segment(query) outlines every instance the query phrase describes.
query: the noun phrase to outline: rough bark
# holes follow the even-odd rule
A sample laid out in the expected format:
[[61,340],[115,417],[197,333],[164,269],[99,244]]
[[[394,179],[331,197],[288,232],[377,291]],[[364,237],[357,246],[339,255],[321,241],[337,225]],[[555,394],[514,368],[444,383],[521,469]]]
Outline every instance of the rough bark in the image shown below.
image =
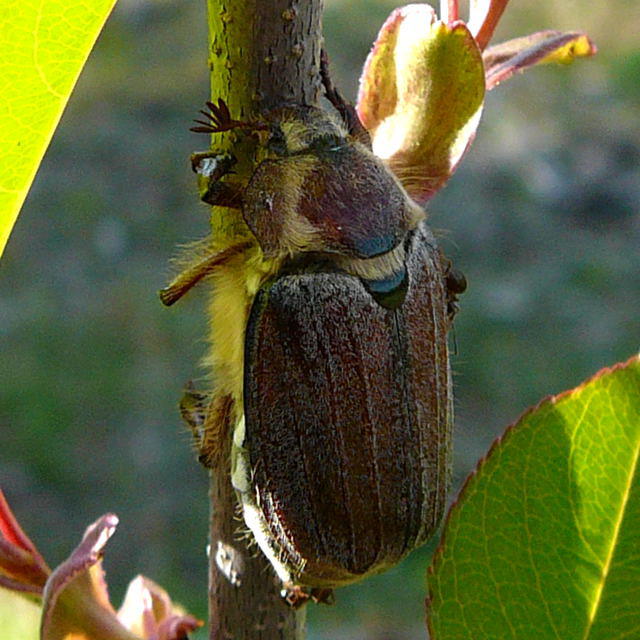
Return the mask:
[[[315,104],[320,96],[319,66],[321,43],[321,26],[322,0],[208,0],[210,42],[209,47],[212,100],[225,99],[235,118],[246,118],[287,102]],[[284,605],[279,594],[280,587],[270,566],[256,547],[247,548],[247,539],[239,539],[240,524],[235,495],[230,482],[229,472],[227,468],[211,472],[210,572],[209,603],[211,640],[301,640],[304,635],[304,611],[295,612]],[[212,234],[231,240],[236,236],[246,234],[246,228],[237,210],[214,208],[212,216]],[[240,585],[234,584],[217,566],[221,551],[227,563],[240,571]],[[251,170],[250,154],[243,155],[236,145],[235,149],[240,161],[236,169],[240,175]],[[215,141],[216,149],[229,149],[233,137],[217,135]]]

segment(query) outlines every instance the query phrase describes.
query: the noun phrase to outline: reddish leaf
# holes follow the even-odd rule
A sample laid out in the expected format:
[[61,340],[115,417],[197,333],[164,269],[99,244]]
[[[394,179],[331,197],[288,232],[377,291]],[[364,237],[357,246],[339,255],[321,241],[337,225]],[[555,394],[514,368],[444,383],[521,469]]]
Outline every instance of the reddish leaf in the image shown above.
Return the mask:
[[118,520],[114,514],[107,514],[88,527],[81,542],[68,559],[55,569],[47,582],[44,592],[44,608],[41,629],[42,640],[133,640],[141,640],[120,624],[110,603],[101,564],[104,547],[115,530]]
[[204,624],[194,617],[186,614],[172,602],[167,592],[154,582],[143,576],[137,576],[129,585],[123,604],[118,612],[118,619],[129,629],[142,638],[153,640],[181,640],[188,633]]
[[0,488],[0,533],[7,541],[28,551],[35,552],[35,547],[31,541],[19,525],[8,504],[2,490]]
[[7,502],[1,489],[0,491],[0,586],[16,591],[40,595],[50,572],[49,568],[29,538],[20,527]]
[[118,521],[116,515],[108,514],[103,516],[87,529],[82,541],[67,560],[54,571],[46,585],[44,595],[44,610],[42,622],[42,640],[182,640],[188,632],[201,626],[202,622],[184,612],[173,604],[167,593],[152,581],[140,576],[133,580],[128,589],[124,604],[117,615],[110,602],[102,568],[102,557],[105,545],[115,530]]
[[483,56],[486,72],[486,86],[488,91],[516,73],[521,72],[534,65],[549,63],[570,63],[574,58],[594,55],[597,49],[587,35],[579,32],[563,32],[549,30],[532,34],[524,37],[513,39],[491,47],[484,52]]

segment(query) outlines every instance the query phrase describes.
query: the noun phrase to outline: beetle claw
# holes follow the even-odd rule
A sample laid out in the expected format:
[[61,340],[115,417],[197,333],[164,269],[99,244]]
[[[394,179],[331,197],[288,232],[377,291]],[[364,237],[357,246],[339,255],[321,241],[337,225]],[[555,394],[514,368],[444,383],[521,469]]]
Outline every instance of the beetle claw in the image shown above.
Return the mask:
[[327,588],[313,588],[309,589],[292,583],[284,583],[281,594],[284,601],[291,607],[295,609],[299,609],[310,601],[317,603],[331,605],[335,604],[335,594],[333,589]]

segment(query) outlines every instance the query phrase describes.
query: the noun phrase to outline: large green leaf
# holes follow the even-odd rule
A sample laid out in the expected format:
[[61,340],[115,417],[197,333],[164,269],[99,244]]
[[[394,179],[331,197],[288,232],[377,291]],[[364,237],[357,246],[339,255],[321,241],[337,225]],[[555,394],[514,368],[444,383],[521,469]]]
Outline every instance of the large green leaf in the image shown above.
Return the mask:
[[2,0],[0,8],[0,137],[0,256],[43,156],[82,68],[108,15],[116,0]]
[[469,479],[448,518],[444,538],[429,573],[429,621],[433,639],[516,639],[609,640],[640,637],[640,479],[638,456],[640,448],[640,357],[601,373],[571,392],[546,400],[510,428]]
[[0,637],[4,640],[37,640],[39,636],[39,631],[41,607],[24,596],[0,587]]

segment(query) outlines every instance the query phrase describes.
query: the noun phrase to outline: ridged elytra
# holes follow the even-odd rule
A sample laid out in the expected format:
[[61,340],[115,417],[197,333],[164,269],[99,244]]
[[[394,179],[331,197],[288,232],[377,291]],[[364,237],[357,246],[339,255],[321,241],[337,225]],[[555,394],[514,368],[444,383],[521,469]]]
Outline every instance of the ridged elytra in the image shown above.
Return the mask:
[[249,489],[241,492],[245,515],[258,541],[284,583],[319,589],[333,588],[385,570],[427,540],[437,526],[444,510],[450,473],[452,408],[447,336],[449,323],[443,261],[424,222],[406,240],[407,287],[403,302],[391,310],[380,305],[359,279],[339,270],[302,270],[277,276],[261,288],[253,304],[246,333],[244,388],[244,437],[235,451],[248,475],[238,486]]

